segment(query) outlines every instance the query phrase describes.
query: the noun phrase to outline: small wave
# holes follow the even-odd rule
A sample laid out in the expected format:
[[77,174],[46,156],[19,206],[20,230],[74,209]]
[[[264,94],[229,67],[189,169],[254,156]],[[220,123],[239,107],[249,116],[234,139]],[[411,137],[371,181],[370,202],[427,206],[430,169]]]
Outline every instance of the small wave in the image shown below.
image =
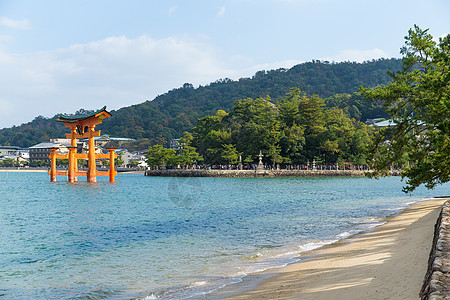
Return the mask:
[[337,238],[339,239],[343,239],[347,238],[352,235],[352,231],[347,231],[336,235]]
[[[349,229],[334,235],[332,238],[323,240],[311,240],[299,245],[293,245],[286,247],[263,247],[263,251],[247,256],[240,259],[240,265],[235,267],[235,272],[230,272],[228,276],[212,279],[205,281],[198,281],[187,285],[183,287],[164,292],[154,293],[141,300],[164,299],[196,299],[215,292],[227,286],[233,285],[242,282],[247,275],[263,272],[272,269],[277,269],[301,261],[301,257],[302,253],[314,250],[322,247],[350,237],[356,234],[373,229],[373,228],[385,223],[381,217],[367,217],[360,220]],[[400,204],[401,206],[385,208],[384,211],[399,211],[410,205],[420,201],[411,201]]]
[[305,252],[314,250],[324,246],[329,245],[358,233],[368,230],[385,223],[380,218],[372,217],[368,217],[358,224],[353,229],[339,233],[333,239],[321,240],[313,240],[289,249],[285,248],[283,252],[260,252],[246,257],[242,260],[244,263],[237,268],[239,271],[232,274],[228,277],[224,277],[205,281],[198,281],[181,288],[175,290],[167,291],[160,293],[154,293],[141,300],[166,299],[195,299],[215,292],[227,286],[233,285],[242,282],[244,278],[251,274],[263,272],[272,269],[282,268],[288,265],[301,261],[301,255]]
[[233,285],[242,282],[244,278],[251,274],[263,272],[270,269],[281,268],[293,263],[300,261],[299,257],[300,250],[282,253],[257,253],[248,257],[238,266],[237,265],[234,273],[230,272],[230,276],[213,279],[206,281],[198,281],[174,290],[162,292],[156,292],[147,297],[154,297],[152,298],[143,298],[143,300],[152,299],[187,299],[198,298],[215,292],[227,286]]
[[200,282],[195,282],[192,284],[191,285],[192,287],[203,286],[207,284],[207,282],[205,281],[198,281]]
[[352,236],[353,235],[361,233],[369,230],[369,231],[376,227],[386,223],[386,222],[379,218],[373,217],[368,217],[363,220],[357,224],[351,229],[347,231],[342,232],[336,235],[337,240],[340,240],[348,238]]
[[338,240],[326,240],[328,241],[324,241],[310,242],[299,246],[299,247],[302,252],[309,251],[319,248],[323,246],[331,244],[337,241]]
[[300,261],[300,256],[302,252],[313,250],[337,241],[337,239],[332,240],[316,241],[306,243],[298,246],[297,249],[280,253],[267,253],[263,254],[259,252],[246,258],[247,262],[237,268],[239,271],[227,277],[206,281],[199,281],[179,289],[160,294],[157,297],[153,294],[149,296],[154,298],[144,298],[144,300],[151,299],[190,299],[204,296],[205,295],[210,294],[225,287],[242,282],[244,278],[250,274],[260,273],[272,269],[276,269],[284,267],[290,264],[296,263]]
[[244,257],[244,260],[254,260],[258,258],[263,256],[263,254],[259,252],[255,254],[250,256]]

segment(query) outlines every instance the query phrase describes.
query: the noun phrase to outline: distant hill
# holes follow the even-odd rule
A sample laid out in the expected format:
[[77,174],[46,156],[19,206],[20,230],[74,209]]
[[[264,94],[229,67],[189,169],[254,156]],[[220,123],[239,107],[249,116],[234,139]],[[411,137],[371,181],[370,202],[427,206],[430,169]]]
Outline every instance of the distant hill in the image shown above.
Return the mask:
[[[349,107],[349,114],[358,119],[383,117],[383,111],[380,106],[372,104],[354,93],[358,91],[359,86],[370,87],[386,84],[392,79],[386,72],[394,72],[401,69],[401,59],[381,59],[360,63],[351,62],[335,63],[316,61],[300,64],[288,69],[281,69],[266,71],[260,71],[250,78],[242,78],[236,81],[229,79],[221,79],[207,85],[196,88],[191,84],[187,83],[180,87],[157,97],[153,100],[112,111],[112,116],[97,127],[102,130],[102,134],[109,134],[116,137],[147,138],[165,137],[167,140],[180,137],[184,131],[189,131],[195,124],[197,119],[206,115],[215,114],[217,110],[222,109],[226,111],[230,110],[235,100],[269,95],[273,101],[282,97],[293,87],[298,87],[308,94],[316,94],[323,98],[330,99],[326,104],[343,107]],[[55,121],[57,117],[47,118],[40,116],[28,123],[0,130],[0,145],[13,145],[23,147],[28,147],[34,144],[54,138],[63,137],[69,131],[63,125]]]

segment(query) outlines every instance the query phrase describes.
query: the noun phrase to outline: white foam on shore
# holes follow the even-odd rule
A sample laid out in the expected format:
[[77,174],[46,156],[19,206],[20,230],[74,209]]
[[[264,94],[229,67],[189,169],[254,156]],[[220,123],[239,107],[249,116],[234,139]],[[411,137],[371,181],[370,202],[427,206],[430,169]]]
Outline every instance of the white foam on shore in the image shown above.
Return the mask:
[[310,251],[335,242],[339,239],[332,239],[334,240],[313,241],[298,245],[292,250],[292,246],[284,250],[290,250],[282,253],[266,253],[265,255],[259,252],[256,254],[251,256],[251,260],[247,260],[240,266],[236,268],[236,272],[228,277],[206,281],[195,282],[180,289],[166,292],[158,295],[152,294],[150,299],[189,299],[201,297],[215,292],[225,287],[242,282],[246,276],[263,272],[272,269],[277,269],[285,267],[290,264],[296,263],[302,260],[300,257],[303,252]]
[[[348,238],[356,234],[372,230],[376,227],[386,223],[382,218],[368,217],[359,223],[354,225],[350,230],[336,234],[334,238],[325,240],[312,240],[295,246],[283,247],[285,251],[276,253],[267,253],[263,254],[260,252],[250,256],[251,260],[246,260],[244,265],[237,267],[238,271],[228,277],[206,281],[195,282],[183,288],[163,293],[157,296],[153,293],[142,300],[163,299],[190,299],[204,296],[215,292],[227,286],[233,285],[242,282],[245,277],[249,275],[263,272],[272,269],[278,269],[294,263],[300,262],[302,253],[314,250]],[[385,209],[385,211],[392,211],[396,214],[408,207],[419,202],[434,199],[432,198],[424,198],[406,202],[399,206],[391,208]]]
[[311,242],[301,245],[300,245],[297,247],[301,250],[299,251],[302,252],[311,251],[324,246],[327,245],[331,244],[337,241],[337,239],[333,240],[323,241]]
[[251,260],[244,261],[244,264],[238,267],[236,272],[228,277],[206,281],[195,282],[180,289],[164,292],[158,295],[152,294],[142,300],[163,299],[189,299],[201,297],[215,292],[227,286],[233,285],[242,282],[244,278],[249,275],[263,272],[272,269],[278,269],[294,263],[300,262],[302,253],[320,248],[324,246],[329,245],[346,238],[352,235],[363,231],[370,227],[375,227],[383,222],[373,222],[374,218],[370,218],[372,222],[365,224],[364,228],[356,229],[337,234],[334,239],[324,240],[315,240],[300,244],[293,247],[285,248],[286,252],[267,254],[265,255],[259,252],[251,256]]

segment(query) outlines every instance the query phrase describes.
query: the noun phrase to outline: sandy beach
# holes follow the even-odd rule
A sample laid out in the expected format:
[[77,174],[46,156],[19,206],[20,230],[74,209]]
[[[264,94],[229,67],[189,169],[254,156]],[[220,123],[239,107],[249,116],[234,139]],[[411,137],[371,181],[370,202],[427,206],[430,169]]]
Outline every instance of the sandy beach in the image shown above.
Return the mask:
[[386,223],[377,227],[371,232],[363,233],[328,246],[306,253],[302,258],[301,262],[288,266],[277,273],[270,273],[252,275],[245,278],[243,282],[232,287],[227,287],[211,298],[248,299],[419,299],[419,294],[427,268],[428,259],[431,248],[435,224],[442,205],[447,199],[440,198],[424,201],[407,208],[397,215],[386,219]]

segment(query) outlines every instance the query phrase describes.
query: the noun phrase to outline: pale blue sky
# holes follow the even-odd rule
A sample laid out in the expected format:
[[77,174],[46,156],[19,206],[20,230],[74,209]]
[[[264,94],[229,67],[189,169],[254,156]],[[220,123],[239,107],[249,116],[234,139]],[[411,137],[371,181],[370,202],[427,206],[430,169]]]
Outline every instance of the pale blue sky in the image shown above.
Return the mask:
[[95,109],[105,105],[112,109],[139,103],[189,82],[197,86],[225,77],[235,79],[252,76],[256,71],[288,67],[314,59],[334,61],[361,61],[386,57],[399,57],[399,50],[409,29],[415,24],[429,29],[436,38],[450,32],[450,1],[446,0],[239,0],[154,0],[102,1],[46,0],[38,1],[0,0],[0,75],[2,79],[0,93],[0,128],[28,122],[38,115],[49,117],[61,112],[70,113],[82,108]]

